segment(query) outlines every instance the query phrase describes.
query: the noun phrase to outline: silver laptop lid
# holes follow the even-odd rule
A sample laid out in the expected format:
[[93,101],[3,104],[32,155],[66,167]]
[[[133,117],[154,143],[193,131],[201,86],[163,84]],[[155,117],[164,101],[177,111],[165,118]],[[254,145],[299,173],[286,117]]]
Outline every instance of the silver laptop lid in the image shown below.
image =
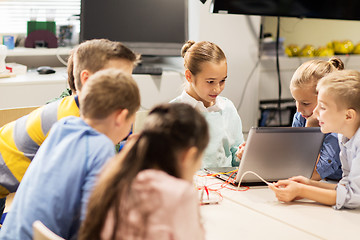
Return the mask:
[[[237,175],[236,182],[240,182],[239,181],[244,172],[249,171],[255,172],[267,181],[276,181],[282,179],[286,179],[293,176],[301,175],[310,178],[313,172],[323,141],[324,135],[319,128],[291,127],[264,127],[262,128],[251,128],[249,134]],[[242,182],[260,182],[259,178],[252,174],[247,174],[243,177]]]

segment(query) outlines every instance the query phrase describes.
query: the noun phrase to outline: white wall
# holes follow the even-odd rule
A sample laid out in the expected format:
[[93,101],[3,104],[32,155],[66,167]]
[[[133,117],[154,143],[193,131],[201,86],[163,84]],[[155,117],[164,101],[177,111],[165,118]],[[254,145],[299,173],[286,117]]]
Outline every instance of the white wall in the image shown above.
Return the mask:
[[[237,108],[241,99],[241,95],[247,79],[255,65],[258,59],[258,39],[260,27],[260,17],[253,16],[218,14],[213,14],[209,12],[210,4],[209,0],[204,5],[198,0],[189,0],[189,38],[196,41],[207,40],[218,44],[226,54],[228,63],[228,78],[225,89],[222,95],[232,100]],[[246,133],[251,126],[256,126],[259,114],[258,109],[258,92],[259,72],[257,68],[251,78],[246,90],[243,103],[239,111],[243,124],[243,129]]]
[[[319,19],[305,19],[280,17],[280,37],[284,38],[284,46],[291,44],[296,44],[302,47],[306,44],[310,44],[316,47],[324,46],[329,42],[336,40],[351,40],[355,44],[360,42],[360,31],[356,30],[360,28],[360,21],[339,20]],[[275,64],[276,60],[274,56],[263,56],[260,68],[259,98],[262,100],[277,99],[278,95],[277,79],[276,68]],[[292,98],[289,88],[289,84],[292,76],[296,69],[303,63],[313,58],[301,57],[290,58],[283,55],[280,59],[280,64],[282,87],[282,98]],[[345,64],[345,68],[350,69],[360,70],[360,55],[341,55],[340,58]],[[263,17],[263,25],[264,33],[271,32],[274,38],[276,35],[277,17]],[[322,60],[327,60],[329,57],[323,57]]]
[[[316,47],[325,46],[329,42],[336,40],[340,41],[347,40],[351,40],[355,44],[360,43],[360,31],[357,30],[360,28],[360,21],[339,20],[317,19],[306,19],[292,18],[280,17],[280,36],[284,38],[284,45],[295,44],[299,45],[301,47],[306,44],[310,44]],[[276,36],[277,17],[264,17],[264,31],[269,32]]]
[[[219,45],[226,54],[228,63],[228,78],[225,89],[222,95],[232,100],[235,106],[238,107],[244,88],[246,81],[255,65],[258,60],[258,38],[260,26],[260,17],[238,15],[214,14],[209,12],[210,4],[210,0],[203,4],[198,0],[189,0],[189,38],[196,41],[205,40],[211,41]],[[155,104],[164,101],[169,101],[181,93],[181,75],[167,72],[161,77],[145,76],[137,76],[142,98],[142,105],[145,109],[150,108]],[[245,92],[243,103],[239,109],[239,113],[243,122],[243,129],[246,133],[252,126],[256,126],[259,114],[258,105],[258,96],[259,68],[257,68],[250,80]],[[177,58],[173,64],[178,72],[182,67],[182,58]],[[48,65],[54,66],[47,60]],[[171,77],[167,80],[169,74]],[[41,59],[46,59],[42,56]]]

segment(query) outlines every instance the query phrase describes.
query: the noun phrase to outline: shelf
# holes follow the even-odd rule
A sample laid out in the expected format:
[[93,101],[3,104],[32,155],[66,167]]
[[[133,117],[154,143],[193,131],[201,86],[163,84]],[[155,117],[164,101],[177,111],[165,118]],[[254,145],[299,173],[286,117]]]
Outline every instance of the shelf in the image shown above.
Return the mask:
[[[329,57],[297,57],[279,56],[280,68],[282,70],[286,70],[295,71],[297,67],[301,65],[303,63],[310,60],[315,59],[329,60],[331,58]],[[346,69],[355,69],[357,70],[359,68],[360,56],[359,54],[353,54],[349,55],[338,55],[334,56],[337,57],[341,59],[344,63]],[[264,56],[261,56],[261,61],[262,69],[263,71],[272,70],[277,67],[275,66],[276,57],[274,56],[262,55]]]
[[9,57],[22,56],[45,56],[64,55],[69,55],[71,50],[73,49],[72,47],[68,47],[50,48],[30,48],[18,47],[7,51],[7,56]]

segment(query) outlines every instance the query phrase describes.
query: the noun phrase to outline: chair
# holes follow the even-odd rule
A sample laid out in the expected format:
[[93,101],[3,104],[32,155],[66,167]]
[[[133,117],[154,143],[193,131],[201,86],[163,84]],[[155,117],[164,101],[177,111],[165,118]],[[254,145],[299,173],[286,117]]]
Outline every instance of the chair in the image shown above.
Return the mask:
[[[12,108],[4,109],[0,109],[0,127],[23,116],[28,114],[34,110],[38,108],[39,107],[20,107],[16,108]],[[5,206],[4,213],[8,212],[10,209],[12,201],[14,197],[15,193],[10,193],[7,197]]]
[[61,237],[56,234],[46,227],[41,221],[38,220],[33,223],[33,240],[63,240],[65,239]]
[[0,110],[0,127],[23,116],[28,114],[34,110],[38,108],[39,107],[21,107],[17,108],[1,109]]

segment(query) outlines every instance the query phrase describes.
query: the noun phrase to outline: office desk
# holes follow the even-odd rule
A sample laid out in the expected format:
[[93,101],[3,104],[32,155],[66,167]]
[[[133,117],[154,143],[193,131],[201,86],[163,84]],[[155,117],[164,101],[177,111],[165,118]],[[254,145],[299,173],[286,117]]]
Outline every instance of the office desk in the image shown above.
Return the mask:
[[[255,234],[265,234],[267,239],[360,239],[360,234],[358,227],[360,220],[360,209],[350,210],[335,210],[331,207],[319,204],[309,200],[305,200],[288,203],[279,202],[272,191],[266,187],[253,187],[247,191],[241,192],[237,192],[226,189],[221,190],[224,200],[218,206],[214,205],[209,208],[202,206],[201,211],[203,215],[206,229],[210,234],[215,235],[222,231],[227,231],[219,229],[226,229],[227,224],[220,224],[216,219],[218,214],[223,219],[227,214],[229,223],[238,219],[242,223],[229,225],[228,229],[240,229],[237,231],[230,230],[232,237],[239,236],[239,239],[259,239]],[[250,222],[244,229],[241,224],[247,224],[246,220]],[[241,238],[240,232],[244,232],[245,236]],[[212,223],[214,220],[218,225]],[[221,180],[211,180],[215,182]],[[272,231],[273,227],[276,230]]]
[[[27,74],[9,78],[0,78],[0,109],[18,107],[41,106],[52,99],[60,96],[67,86],[67,73],[66,68],[54,68],[57,72],[54,74],[39,75],[35,70],[26,72]],[[165,70],[161,76],[144,75],[133,75],[133,77],[137,83],[141,94],[141,109],[146,110],[150,109],[155,105],[161,103],[168,102],[174,98],[181,94],[184,81],[184,77],[179,71],[171,70]]]
[[23,107],[34,106],[39,106],[43,105],[50,100],[56,97],[60,96],[63,90],[65,90],[67,85],[67,73],[66,68],[54,68],[57,72],[53,74],[48,74],[42,75],[38,74],[35,70],[29,71],[24,75],[18,75],[14,77],[6,78],[0,78],[0,109],[7,108]]

